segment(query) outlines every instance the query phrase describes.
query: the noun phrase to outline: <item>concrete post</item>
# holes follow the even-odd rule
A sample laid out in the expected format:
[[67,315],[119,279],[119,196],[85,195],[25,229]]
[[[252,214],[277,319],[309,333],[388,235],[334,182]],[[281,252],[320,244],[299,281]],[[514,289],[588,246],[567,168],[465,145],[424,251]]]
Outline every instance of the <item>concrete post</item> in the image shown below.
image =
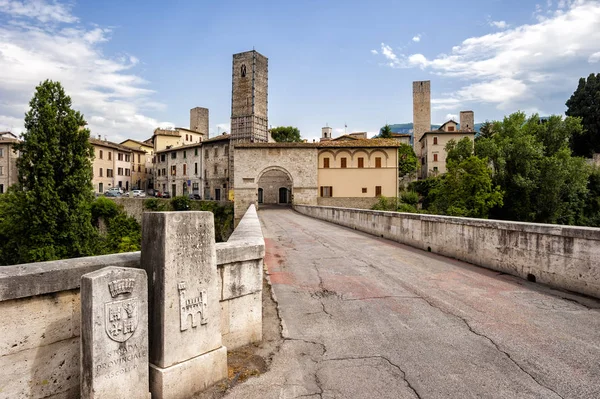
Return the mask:
[[142,248],[141,265],[148,272],[150,323],[150,388],[153,399],[171,399],[188,398],[227,377],[227,354],[222,342],[220,326],[220,311],[213,214],[209,212],[152,212],[143,214]]

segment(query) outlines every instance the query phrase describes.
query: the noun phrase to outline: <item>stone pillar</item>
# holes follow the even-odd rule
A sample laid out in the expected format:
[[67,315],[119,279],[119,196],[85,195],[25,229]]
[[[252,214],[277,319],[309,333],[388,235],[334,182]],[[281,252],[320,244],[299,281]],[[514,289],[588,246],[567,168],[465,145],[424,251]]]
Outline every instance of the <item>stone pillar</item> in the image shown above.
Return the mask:
[[140,399],[149,399],[148,324],[147,278],[144,270],[118,267],[107,267],[82,276],[81,287],[81,398],[88,399],[98,398],[107,399],[117,398]]
[[415,81],[413,84],[413,135],[414,149],[417,157],[421,157],[421,144],[419,141],[425,132],[431,131],[431,116],[430,93],[430,81]]
[[167,399],[190,398],[196,393],[227,377],[227,353],[222,341],[220,326],[220,311],[213,214],[209,212],[150,212],[143,215],[142,247],[141,264],[149,275],[150,347],[150,389],[153,399]]

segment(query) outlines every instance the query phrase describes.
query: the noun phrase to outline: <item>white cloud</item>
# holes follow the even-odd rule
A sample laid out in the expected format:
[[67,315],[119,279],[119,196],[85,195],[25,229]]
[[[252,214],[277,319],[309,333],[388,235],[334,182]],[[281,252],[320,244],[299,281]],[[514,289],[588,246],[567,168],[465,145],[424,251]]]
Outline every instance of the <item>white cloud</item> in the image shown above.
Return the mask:
[[230,123],[228,122],[226,123],[220,123],[215,126],[217,127],[216,132],[214,129],[210,129],[211,131],[211,137],[213,137],[217,135],[222,134],[226,132],[229,133],[230,131]]
[[30,18],[34,18],[43,23],[52,22],[73,23],[78,21],[78,18],[72,15],[70,11],[71,6],[54,2],[50,4],[43,0],[25,0],[21,1],[11,0],[0,0],[0,12],[8,15],[12,17],[21,18],[21,17]]
[[377,55],[378,53],[378,51],[374,49],[372,49],[371,52],[372,54]]
[[600,52],[597,52],[593,54],[588,58],[588,62],[591,63],[596,63],[600,62]]
[[481,102],[493,104],[502,109],[521,107],[542,107],[543,99],[556,93],[572,92],[579,77],[587,75],[584,61],[595,62],[600,53],[600,2],[592,0],[559,1],[558,8],[540,22],[520,26],[499,32],[466,39],[461,44],[454,46],[449,54],[429,58],[422,54],[403,55],[394,53],[388,44],[381,43],[382,52],[387,61],[386,65],[395,68],[410,68],[419,67],[439,76],[454,78],[462,87],[458,90],[433,99],[432,103],[435,109],[455,109],[467,102]]
[[490,26],[491,26],[495,27],[499,29],[505,29],[510,26],[506,22],[506,21],[501,20],[503,21],[491,21],[489,22]]
[[445,121],[451,120],[458,121],[458,115],[449,113],[445,115]]
[[421,38],[421,34],[416,34],[418,35],[415,35],[412,39],[413,42],[420,42]]
[[147,139],[156,127],[174,126],[169,122],[159,121],[147,115],[147,111],[164,109],[165,105],[150,99],[154,92],[148,88],[148,82],[134,72],[139,61],[135,56],[124,54],[114,57],[104,55],[100,46],[110,40],[111,29],[97,27],[87,29],[74,23],[79,20],[70,14],[69,7],[56,2],[48,3],[40,0],[19,2],[0,0],[0,12],[20,19],[0,27],[0,108],[0,129],[9,128],[20,132],[23,128],[23,116],[28,108],[28,102],[38,84],[47,79],[60,81],[72,99],[73,108],[83,112],[93,135],[101,134],[113,142],[128,138]]

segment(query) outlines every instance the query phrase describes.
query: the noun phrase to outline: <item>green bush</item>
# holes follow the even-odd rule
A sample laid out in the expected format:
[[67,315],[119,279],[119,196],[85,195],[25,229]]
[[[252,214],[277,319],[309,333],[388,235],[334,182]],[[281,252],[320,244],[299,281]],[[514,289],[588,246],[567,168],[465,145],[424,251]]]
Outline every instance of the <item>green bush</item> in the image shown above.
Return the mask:
[[383,196],[379,197],[378,202],[370,209],[374,210],[391,211],[396,211],[397,209],[398,199],[395,197],[388,197]]
[[186,196],[177,196],[172,198],[170,202],[171,206],[174,211],[187,211],[191,209],[191,200]]
[[398,207],[398,212],[413,213],[418,213],[418,212],[415,206],[405,203],[400,203]]
[[402,203],[407,204],[414,206],[418,204],[419,200],[419,196],[417,192],[411,191],[406,192],[402,193],[400,199]]
[[119,206],[112,200],[105,197],[99,197],[93,201],[91,206],[92,220],[93,224],[97,226],[99,218],[109,219],[117,215],[121,210]]
[[149,210],[152,211],[161,211],[165,210],[165,202],[160,200],[160,199],[155,198],[152,198],[144,200],[143,204],[144,208]]

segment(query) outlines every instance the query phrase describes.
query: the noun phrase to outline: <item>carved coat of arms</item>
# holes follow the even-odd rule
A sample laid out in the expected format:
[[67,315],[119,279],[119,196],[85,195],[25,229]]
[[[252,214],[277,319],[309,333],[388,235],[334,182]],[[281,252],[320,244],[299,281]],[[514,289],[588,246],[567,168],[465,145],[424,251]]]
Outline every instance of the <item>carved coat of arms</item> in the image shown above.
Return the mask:
[[[139,301],[136,297],[105,303],[105,328],[106,332],[111,339],[117,342],[125,342],[132,336],[136,329],[138,324],[138,313]],[[111,294],[114,298],[124,294],[131,294],[135,282],[129,279],[110,282],[109,287]]]

